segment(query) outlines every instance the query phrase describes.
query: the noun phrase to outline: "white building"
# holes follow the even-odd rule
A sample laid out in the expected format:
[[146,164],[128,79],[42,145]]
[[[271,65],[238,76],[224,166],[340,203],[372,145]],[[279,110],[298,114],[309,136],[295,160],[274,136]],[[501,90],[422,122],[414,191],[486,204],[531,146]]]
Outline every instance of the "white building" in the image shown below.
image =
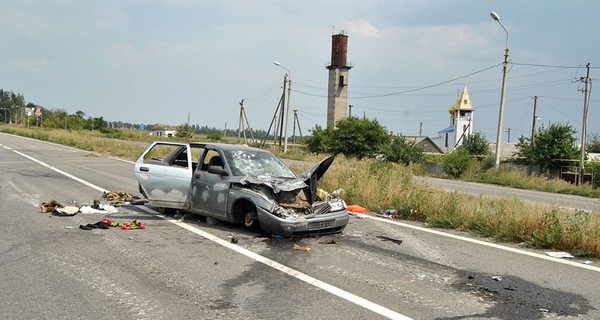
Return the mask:
[[433,141],[445,152],[450,152],[462,144],[466,138],[473,133],[473,117],[474,109],[470,99],[466,83],[462,92],[457,98],[454,104],[449,108],[450,118],[450,126],[443,129],[438,132],[438,137],[432,138]]

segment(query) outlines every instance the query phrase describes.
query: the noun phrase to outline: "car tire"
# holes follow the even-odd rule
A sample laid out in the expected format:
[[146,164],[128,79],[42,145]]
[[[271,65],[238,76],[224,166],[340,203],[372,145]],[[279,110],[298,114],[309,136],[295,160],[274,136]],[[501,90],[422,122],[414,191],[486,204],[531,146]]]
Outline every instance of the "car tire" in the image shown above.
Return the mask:
[[238,204],[236,212],[237,212],[237,219],[244,227],[253,229],[259,227],[259,222],[256,218],[256,208],[253,204],[248,202]]
[[244,215],[244,226],[248,228],[254,228],[257,223],[257,222],[254,218],[255,212],[253,212],[250,210],[251,211],[247,211]]

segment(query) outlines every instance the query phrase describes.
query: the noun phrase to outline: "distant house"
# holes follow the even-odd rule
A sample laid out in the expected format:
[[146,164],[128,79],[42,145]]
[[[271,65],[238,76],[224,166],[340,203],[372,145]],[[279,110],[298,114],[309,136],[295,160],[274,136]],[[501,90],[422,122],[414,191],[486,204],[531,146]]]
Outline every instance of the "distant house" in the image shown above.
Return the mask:
[[176,132],[176,130],[172,128],[168,127],[156,127],[152,130],[152,134],[150,135],[157,137],[171,137],[175,136]]
[[428,137],[426,136],[403,136],[407,142],[411,142],[413,143],[417,146],[423,149],[425,153],[436,154],[441,154],[445,153]]

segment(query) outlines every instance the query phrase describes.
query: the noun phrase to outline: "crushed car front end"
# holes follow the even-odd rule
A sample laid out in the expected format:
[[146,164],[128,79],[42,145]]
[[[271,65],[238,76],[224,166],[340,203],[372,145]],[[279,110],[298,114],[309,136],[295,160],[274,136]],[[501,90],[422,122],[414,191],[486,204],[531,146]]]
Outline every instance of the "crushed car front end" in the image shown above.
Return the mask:
[[[269,209],[257,207],[257,213],[259,222],[262,229],[266,232],[274,235],[291,236],[303,236],[321,234],[339,233],[345,228],[349,220],[349,215],[342,200],[338,198],[338,201],[318,202],[312,206],[310,212],[307,208],[299,209],[285,208],[277,204]],[[311,210],[314,206],[317,210]]]
[[335,156],[331,156],[314,165],[298,177],[281,178],[268,176],[244,176],[235,184],[239,190],[244,190],[261,197],[261,201],[253,201],[256,205],[256,217],[262,229],[268,233],[285,236],[300,236],[318,234],[337,233],[342,231],[346,226],[349,220],[349,216],[344,201],[335,194],[328,194],[317,189],[317,182],[332,163]]

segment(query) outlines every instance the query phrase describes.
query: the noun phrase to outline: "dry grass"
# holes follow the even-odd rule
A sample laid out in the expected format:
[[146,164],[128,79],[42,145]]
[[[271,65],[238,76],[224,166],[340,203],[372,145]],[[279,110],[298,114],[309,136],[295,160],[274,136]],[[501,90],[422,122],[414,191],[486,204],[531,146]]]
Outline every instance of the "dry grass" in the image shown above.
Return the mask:
[[537,247],[567,250],[579,255],[587,255],[600,256],[600,219],[598,215],[585,212],[564,212],[554,207],[528,204],[517,198],[496,199],[453,192],[447,192],[426,185],[414,183],[410,169],[403,166],[369,159],[360,161],[339,156],[321,181],[323,189],[330,190],[340,188],[344,189],[342,196],[348,204],[358,204],[366,207],[372,211],[391,209],[397,210],[401,218],[425,222],[432,226],[467,231],[477,235],[492,237],[498,240],[517,243],[524,242]]

